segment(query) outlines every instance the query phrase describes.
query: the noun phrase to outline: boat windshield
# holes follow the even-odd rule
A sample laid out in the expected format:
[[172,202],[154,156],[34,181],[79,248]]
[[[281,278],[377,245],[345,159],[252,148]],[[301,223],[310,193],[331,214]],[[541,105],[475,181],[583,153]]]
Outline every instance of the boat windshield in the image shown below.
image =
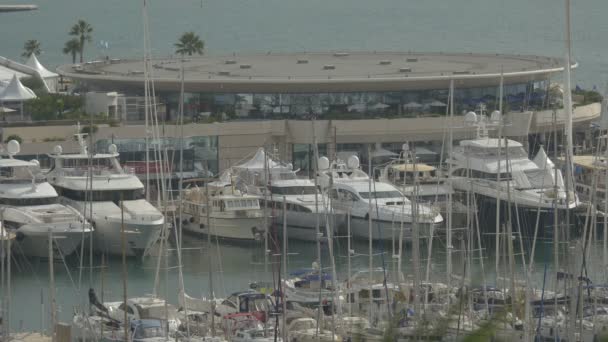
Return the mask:
[[403,196],[399,191],[393,190],[391,191],[380,191],[372,192],[370,198],[370,192],[359,192],[360,196],[365,199],[376,198],[380,199],[385,198],[402,198]]
[[[126,201],[131,200],[144,199],[144,191],[142,187],[141,189],[127,190],[112,190],[96,191],[92,191],[92,201],[106,201],[119,202],[121,199]],[[74,190],[63,188],[57,188],[61,195],[76,201],[88,201],[90,196],[90,191],[80,190]]]
[[273,194],[280,195],[313,195],[317,192],[315,186],[298,186],[280,187],[272,186],[270,189]]
[[57,203],[59,197],[43,197],[39,198],[0,198],[0,205],[19,206],[33,206],[53,204]]
[[161,325],[155,326],[147,326],[139,325],[136,329],[134,333],[134,338],[137,339],[155,338],[165,336],[164,331],[161,323]]
[[[27,167],[0,167],[0,183],[8,184],[6,183],[15,184],[26,184],[32,182],[32,174]],[[35,176],[38,183],[42,178],[41,177]]]

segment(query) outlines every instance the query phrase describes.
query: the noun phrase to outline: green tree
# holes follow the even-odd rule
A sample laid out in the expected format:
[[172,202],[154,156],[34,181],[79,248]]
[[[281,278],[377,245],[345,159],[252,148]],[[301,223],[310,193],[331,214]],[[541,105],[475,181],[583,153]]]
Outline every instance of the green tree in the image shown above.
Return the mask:
[[176,53],[182,55],[182,56],[186,55],[191,56],[196,53],[202,56],[204,47],[204,41],[201,40],[198,35],[193,32],[185,32],[174,45],[176,48]]
[[92,35],[93,29],[91,25],[84,20],[80,19],[77,23],[72,26],[70,30],[69,35],[73,36],[77,38],[79,42],[79,46],[80,62],[81,64],[83,62],[83,58],[85,42],[92,42]]
[[80,42],[78,38],[74,38],[72,39],[67,41],[65,44],[63,49],[63,53],[67,55],[71,55],[72,59],[72,63],[75,64],[77,55],[81,50],[80,46]]
[[18,135],[14,134],[11,134],[5,139],[5,143],[7,143],[11,140],[15,140],[20,143],[22,143],[22,138]]
[[36,40],[29,40],[24,43],[24,48],[23,46],[24,52],[22,53],[22,57],[27,58],[29,58],[32,54],[39,55],[41,52],[41,47],[40,43]]

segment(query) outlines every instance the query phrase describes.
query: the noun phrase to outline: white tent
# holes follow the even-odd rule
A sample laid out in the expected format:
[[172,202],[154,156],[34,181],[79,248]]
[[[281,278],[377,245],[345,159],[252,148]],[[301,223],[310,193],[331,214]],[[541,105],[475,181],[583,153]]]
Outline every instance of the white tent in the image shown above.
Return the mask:
[[35,54],[32,54],[27,61],[25,65],[35,70],[45,82],[47,86],[49,91],[53,92],[57,90],[57,86],[59,82],[59,75],[55,73],[48,70],[40,63]]
[[23,119],[23,102],[27,100],[32,99],[37,97],[33,91],[22,84],[15,73],[13,77],[7,86],[0,93],[0,104],[3,102],[16,102],[20,103],[20,109],[21,119]]
[[442,102],[437,100],[434,100],[428,104],[429,106],[434,107],[442,107],[446,106],[446,104]]
[[383,103],[377,103],[373,105],[370,108],[374,110],[380,110],[385,109],[391,106],[388,105]]
[[261,171],[265,170],[264,163],[265,159],[267,162],[267,170],[277,170],[292,171],[289,167],[272,160],[270,157],[266,157],[264,148],[259,148],[254,156],[249,160],[241,164],[234,166],[233,165],[233,169],[238,170]]
[[414,101],[407,103],[403,105],[403,108],[406,109],[418,109],[424,107],[421,104]]
[[26,100],[32,99],[37,97],[33,91],[22,84],[16,74],[14,74],[10,82],[6,87],[0,94],[0,101],[7,102],[22,102]]
[[10,81],[15,74],[20,78],[26,77],[30,76],[26,74],[18,71],[13,70],[4,66],[0,65],[0,81]]
[[26,65],[32,68],[38,72],[42,78],[46,79],[49,78],[58,77],[59,75],[46,69],[38,60],[35,54],[31,54],[29,58],[25,64]]

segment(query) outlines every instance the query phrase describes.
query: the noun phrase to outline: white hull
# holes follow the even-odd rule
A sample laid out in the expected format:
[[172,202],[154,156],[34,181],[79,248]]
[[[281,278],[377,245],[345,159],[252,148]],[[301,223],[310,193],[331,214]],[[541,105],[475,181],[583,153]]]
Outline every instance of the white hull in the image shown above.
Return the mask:
[[[487,197],[494,200],[498,198],[503,202],[508,201],[519,208],[524,209],[552,209],[555,207],[554,198],[547,195],[540,195],[544,190],[531,190],[524,191],[511,188],[509,193],[507,187],[502,185],[497,189],[496,182],[482,181],[476,181],[466,178],[461,178],[455,177],[452,182],[454,189],[465,192],[469,191],[473,193]],[[564,198],[558,199],[557,209],[572,209],[577,207],[580,203],[574,194],[574,198],[570,197],[570,203],[567,205]],[[536,192],[531,195],[532,191]]]
[[210,218],[211,230],[208,229],[205,218],[202,218],[203,223],[199,224],[194,220],[190,220],[191,216],[186,216],[185,220],[187,223],[183,225],[183,229],[187,232],[195,234],[200,234],[205,235],[209,234],[221,238],[241,240],[255,240],[263,238],[266,231],[264,227],[264,217],[244,217],[218,218],[214,217]]
[[[388,241],[399,240],[401,229],[401,222],[395,221],[396,222],[372,220],[372,240],[379,241]],[[364,218],[354,217],[351,217],[351,233],[352,237],[367,240],[370,238],[369,229],[369,220]],[[419,234],[419,238],[424,238],[428,236],[430,231],[430,223],[418,223]],[[412,236],[412,222],[403,222],[403,239],[411,240]]]
[[[327,214],[323,212],[318,214],[314,213],[297,212],[288,210],[286,215],[287,233],[289,239],[293,239],[307,241],[317,241],[316,233],[317,219],[319,222],[319,232],[326,236],[326,225],[327,217],[330,217],[330,227],[340,227],[344,222],[344,215],[336,214]],[[278,236],[282,236],[283,232],[283,211],[280,209],[276,209],[272,211],[269,210],[268,216],[274,216],[271,223],[272,225],[271,233],[276,232]]]
[[[49,240],[48,227],[43,225],[39,226],[26,225],[21,227],[17,230],[17,236],[13,250],[17,254],[22,254],[29,257],[40,257],[44,258],[48,257]],[[66,257],[75,252],[83,240],[87,242],[91,235],[91,231],[88,225],[85,229],[73,227],[69,224],[56,224],[52,226],[53,232],[53,248],[54,258]]]
[[[121,210],[117,205],[111,202],[92,202],[92,217],[90,213],[90,206],[84,202],[69,200],[64,198],[64,200],[81,212],[94,226],[93,239],[93,247],[95,251],[111,255],[122,255],[122,234],[123,226]],[[159,239],[164,224],[164,218],[161,213],[149,212],[151,205],[143,200],[137,201],[125,201],[124,223],[124,227],[126,242],[125,252],[127,256],[139,256],[149,251],[153,244]],[[137,204],[144,204],[142,212],[128,213],[126,208],[134,203]]]

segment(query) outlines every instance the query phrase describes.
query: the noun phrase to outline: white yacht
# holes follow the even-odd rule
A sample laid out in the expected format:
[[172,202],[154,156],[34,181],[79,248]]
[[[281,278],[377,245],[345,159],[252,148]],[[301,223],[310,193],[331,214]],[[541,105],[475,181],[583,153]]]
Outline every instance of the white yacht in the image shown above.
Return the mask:
[[296,239],[312,241],[316,241],[317,237],[315,231],[318,221],[321,233],[325,231],[324,227],[327,217],[337,226],[342,223],[343,219],[341,215],[332,213],[329,198],[317,190],[313,181],[309,179],[301,179],[297,177],[292,165],[276,161],[267,156],[263,148],[260,148],[250,160],[242,164],[234,166],[229,171],[238,178],[237,186],[243,188],[245,192],[259,196],[266,205],[267,213],[271,218],[268,222],[274,224],[278,233],[282,235],[283,213],[283,204],[285,200],[286,208],[287,234],[290,239]]
[[[369,176],[359,168],[359,159],[355,156],[351,156],[346,164],[340,161],[330,163],[326,157],[319,158],[319,183],[324,191],[329,193],[334,209],[351,214],[351,236],[369,239],[369,218],[372,217],[372,239],[391,241],[399,238],[403,223],[403,237],[410,239],[412,230],[412,225],[415,221],[419,229],[420,237],[428,236],[431,225],[436,225],[444,221],[442,216],[428,205],[420,204],[413,206],[411,201],[398,189],[393,185],[378,181],[371,181],[371,193]],[[418,208],[415,213],[413,208]]]
[[486,135],[480,135],[477,139],[461,141],[447,161],[452,167],[451,177],[453,186],[456,190],[469,191],[492,200],[508,201],[512,204],[522,209],[550,209],[556,207],[560,209],[570,209],[579,206],[579,201],[574,191],[567,196],[561,171],[557,169],[542,147],[531,161],[521,143],[511,140],[490,138]]
[[[185,190],[183,205],[183,229],[188,232],[196,234],[209,234],[220,238],[244,240],[260,240],[266,232],[264,211],[260,206],[259,197],[241,193],[232,182],[224,180],[209,183],[207,189],[196,187]],[[209,196],[205,195],[208,189]],[[206,222],[209,218],[209,226]]]
[[158,239],[165,221],[164,215],[144,198],[144,186],[131,169],[121,167],[118,159],[117,146],[110,145],[108,153],[89,154],[84,138],[86,134],[75,134],[80,146],[80,152],[75,154],[63,154],[62,146],[56,146],[50,156],[54,163],[47,175],[48,181],[55,187],[63,202],[77,209],[92,223],[94,228],[93,243],[96,251],[117,255],[122,254],[121,241],[121,234],[123,223],[127,242],[126,254],[130,256],[145,254]]
[[73,208],[58,203],[58,195],[54,188],[46,181],[42,175],[37,161],[25,161],[14,159],[13,156],[19,152],[20,148],[18,141],[12,140],[7,145],[9,157],[0,159],[0,203],[1,219],[8,231],[14,232],[16,243],[13,247],[13,251],[26,256],[49,257],[49,232],[52,232],[54,257],[60,257],[72,254],[83,240],[89,240],[91,233],[91,227],[81,214]]

